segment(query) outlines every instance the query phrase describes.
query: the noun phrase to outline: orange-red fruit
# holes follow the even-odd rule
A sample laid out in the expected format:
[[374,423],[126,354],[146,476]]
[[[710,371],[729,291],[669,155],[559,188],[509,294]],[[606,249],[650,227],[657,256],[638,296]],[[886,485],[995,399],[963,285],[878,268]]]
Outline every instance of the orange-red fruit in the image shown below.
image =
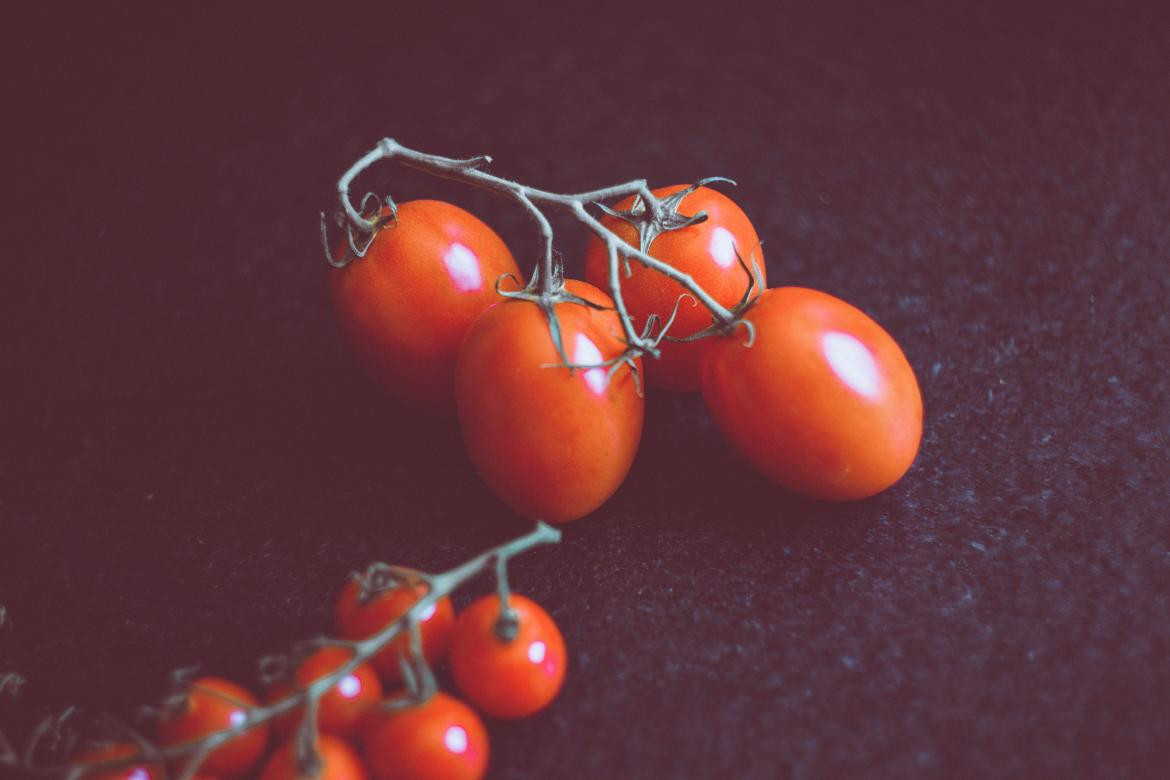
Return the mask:
[[[249,709],[256,707],[259,703],[250,692],[230,681],[212,677],[202,677],[192,683],[181,709],[158,724],[158,738],[162,745],[169,746],[198,740],[211,733],[243,723]],[[227,779],[239,777],[253,769],[262,757],[268,737],[268,727],[266,723],[251,728],[212,751],[201,764],[200,771]]]
[[[374,378],[399,399],[416,406],[446,414],[453,414],[453,372],[458,347],[471,322],[488,306],[499,299],[494,286],[503,274],[520,274],[510,251],[494,231],[473,215],[453,205],[441,201],[421,200],[398,204],[397,221],[379,229],[367,253],[332,273],[333,299],[343,329],[354,351]],[[349,251],[345,241],[334,254],[339,259]]]
[[[144,763],[131,764],[120,768],[87,773],[82,776],[87,780],[156,780],[163,776],[160,766]],[[75,764],[92,764],[104,761],[127,758],[138,755],[141,751],[137,745],[126,742],[106,745],[98,748],[83,750],[72,759]]]
[[320,770],[317,774],[307,776],[301,771],[296,758],[296,740],[283,743],[269,758],[260,776],[260,780],[298,780],[309,776],[314,780],[365,780],[369,777],[366,769],[356,752],[342,739],[328,735],[319,735],[316,747],[318,756],[321,763]]
[[[600,506],[619,488],[634,459],[642,430],[643,402],[629,366],[621,366],[609,380],[606,368],[564,369],[542,308],[528,301],[508,300],[491,307],[472,326],[460,350],[456,370],[456,398],[463,438],[476,468],[491,490],[506,504],[522,516],[558,523],[578,519]],[[600,310],[574,303],[559,303],[555,308],[566,356],[573,364],[594,365],[619,356],[625,348],[619,319],[612,309]],[[577,280],[566,281],[568,292],[603,306],[612,307],[612,299],[593,286]]]
[[[349,739],[358,737],[370,709],[382,698],[382,687],[377,675],[371,666],[364,663],[358,665],[318,700],[317,722],[320,732]],[[303,690],[318,679],[337,670],[352,657],[350,651],[337,647],[320,648],[301,662],[294,675],[295,684]],[[299,708],[288,716],[282,716],[271,723],[273,735],[281,738],[288,737],[299,723],[303,711]],[[269,701],[278,701],[292,693],[287,683],[274,685]]]
[[788,287],[767,290],[743,317],[756,328],[755,343],[748,347],[746,330],[738,326],[730,336],[714,339],[703,370],[703,397],[720,429],[761,473],[795,492],[830,500],[855,500],[873,495],[892,485],[908,470],[917,453],[922,433],[922,398],[912,369],[894,339],[866,314],[838,298],[816,290]]
[[[677,210],[680,215],[691,216],[703,210],[709,216],[706,221],[658,235],[647,249],[650,255],[689,275],[717,302],[729,308],[737,304],[748,287],[749,279],[735,255],[736,250],[750,269],[754,258],[760,273],[759,287],[766,286],[764,259],[758,236],[749,219],[734,201],[714,189],[699,187],[682,199]],[[631,275],[626,277],[623,269],[620,279],[623,299],[640,333],[649,314],[669,317],[684,287],[635,261],[630,261]],[[685,343],[662,341],[660,358],[646,360],[646,374],[649,384],[675,392],[698,392],[700,385],[699,370],[710,340]],[[586,280],[601,289],[609,290],[609,258],[604,243],[591,236],[585,252]],[[675,337],[688,336],[711,325],[713,320],[705,307],[684,301],[668,334]],[[619,219],[607,216],[602,218],[603,224],[632,246],[638,246],[638,235],[634,227]],[[660,199],[685,189],[687,185],[675,185],[651,190]],[[615,210],[628,210],[634,201],[632,196],[616,204]]]
[[489,744],[486,728],[475,712],[457,698],[438,692],[423,704],[396,711],[386,712],[364,735],[364,748],[368,766],[374,780],[477,780],[485,775],[489,757]]
[[[377,633],[403,615],[426,591],[424,584],[413,587],[405,586],[375,594],[365,604],[359,601],[361,587],[357,580],[350,578],[341,594],[335,608],[335,620],[338,631],[343,638],[354,640],[367,638]],[[420,621],[420,631],[423,655],[432,667],[436,666],[445,658],[455,622],[454,609],[448,596],[435,601],[433,609],[424,612]],[[404,631],[369,661],[388,689],[401,682],[400,658],[409,656],[409,635]]]
[[468,702],[485,714],[504,719],[525,717],[543,709],[555,698],[563,683],[567,666],[566,648],[561,633],[553,620],[544,609],[526,597],[514,594],[509,597],[509,604],[518,616],[518,632],[510,641],[501,640],[495,629],[500,613],[500,596],[493,594],[476,601],[459,615],[450,654],[451,670],[457,685]]

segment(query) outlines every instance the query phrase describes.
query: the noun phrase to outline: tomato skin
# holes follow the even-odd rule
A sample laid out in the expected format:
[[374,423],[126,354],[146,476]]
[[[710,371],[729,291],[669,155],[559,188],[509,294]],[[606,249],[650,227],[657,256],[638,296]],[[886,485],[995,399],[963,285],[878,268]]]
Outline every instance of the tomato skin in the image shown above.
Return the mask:
[[387,713],[365,733],[364,749],[370,771],[375,780],[477,780],[485,775],[490,751],[486,728],[476,713],[464,703],[439,691],[424,703],[402,710]]
[[[463,438],[475,466],[488,486],[504,503],[523,516],[560,524],[591,513],[616,491],[631,467],[641,435],[644,407],[629,366],[621,366],[606,384],[605,369],[574,370],[563,368],[542,309],[529,301],[506,300],[489,309],[474,323],[461,347],[456,368],[456,399]],[[613,310],[597,310],[577,303],[559,303],[556,310],[565,351],[572,363],[593,364],[618,356],[625,348],[620,323]],[[613,307],[609,297],[584,281],[567,280],[568,292],[600,305]]]
[[[681,200],[677,211],[686,217],[705,210],[709,218],[704,222],[657,235],[648,248],[650,255],[689,275],[720,304],[730,309],[740,301],[748,286],[749,280],[731,248],[736,249],[750,268],[754,257],[761,276],[759,287],[766,287],[766,270],[758,236],[750,220],[733,200],[713,189],[700,187]],[[631,276],[621,273],[622,296],[639,332],[651,313],[667,318],[685,289],[676,282],[634,261],[630,261]],[[652,386],[678,393],[694,393],[700,390],[700,366],[709,346],[709,339],[680,344],[663,340],[660,358],[646,360],[646,379]],[[603,291],[609,289],[609,261],[604,242],[591,235],[585,251],[585,279]],[[684,301],[667,335],[684,338],[710,326],[713,319],[704,307]],[[637,246],[640,240],[634,227],[616,217],[604,216],[601,222],[630,245]],[[680,184],[651,190],[655,197],[662,199],[687,187]],[[628,210],[634,202],[632,196],[616,204],[615,210]]]
[[[318,738],[316,748],[321,764],[320,773],[310,776],[316,780],[367,780],[368,774],[364,765],[355,751],[344,741],[338,737],[322,734]],[[283,743],[271,756],[260,775],[260,780],[297,780],[303,776],[296,758],[296,745],[294,739]]]
[[[158,725],[159,742],[166,746],[197,740],[208,734],[231,727],[250,709],[259,705],[255,697],[245,689],[227,680],[211,677],[203,677],[192,682],[184,707],[176,716],[161,721]],[[263,754],[268,736],[268,726],[265,722],[250,729],[212,751],[199,767],[200,771],[230,780],[247,773],[257,765]]]
[[715,338],[703,370],[703,398],[721,430],[762,474],[797,493],[829,500],[858,500],[891,487],[909,468],[916,456],[922,433],[922,398],[912,369],[893,338],[862,311],[826,293],[803,288],[787,287],[767,290],[743,317],[757,328],[754,346],[746,347],[746,333],[742,326],[726,337]]
[[[87,772],[80,776],[87,780],[157,780],[163,776],[162,767],[150,764],[142,763],[111,770]],[[127,742],[120,742],[78,752],[73,759],[73,764],[88,764],[134,756],[140,753],[140,749],[137,745]]]
[[[370,665],[361,663],[318,700],[317,723],[320,733],[352,739],[359,735],[368,714],[382,697],[382,686],[376,673]],[[352,657],[349,651],[339,647],[323,647],[305,658],[298,666],[294,674],[295,685],[301,689],[306,688],[318,679],[335,671]],[[302,709],[298,707],[290,713],[270,721],[273,736],[281,739],[289,737],[301,721]],[[289,696],[294,690],[286,683],[278,683],[272,687],[268,701],[274,702]]]
[[[459,344],[474,319],[498,298],[494,284],[504,274],[520,275],[515,260],[499,236],[475,216],[451,204],[427,199],[398,204],[397,224],[390,222],[378,231],[366,255],[332,272],[332,293],[337,316],[351,346],[370,374],[394,396],[411,405],[444,414],[454,414],[453,371]],[[340,258],[349,250],[345,241],[334,254]]]
[[518,632],[512,640],[505,642],[496,635],[495,628],[500,612],[500,600],[497,593],[479,599],[461,612],[457,622],[450,658],[453,677],[464,697],[478,710],[496,718],[513,719],[531,715],[545,708],[555,698],[563,683],[567,666],[567,656],[564,641],[556,624],[544,609],[523,595],[511,594],[508,601],[518,618]]
[[[361,587],[356,579],[351,578],[343,589],[335,608],[336,627],[343,638],[353,640],[368,638],[377,633],[405,613],[426,591],[424,584],[413,587],[404,586],[376,594],[365,605],[359,602]],[[455,612],[449,597],[444,597],[435,602],[433,613],[420,621],[420,633],[423,655],[432,667],[437,666],[446,656],[455,622]],[[409,652],[409,636],[405,630],[369,661],[387,688],[393,687],[402,681],[399,659]]]

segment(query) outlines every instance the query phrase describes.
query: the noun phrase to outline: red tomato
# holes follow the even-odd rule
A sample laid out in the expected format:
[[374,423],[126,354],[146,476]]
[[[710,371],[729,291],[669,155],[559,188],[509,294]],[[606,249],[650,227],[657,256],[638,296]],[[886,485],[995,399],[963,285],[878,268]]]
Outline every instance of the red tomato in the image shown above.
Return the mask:
[[[643,423],[643,403],[630,368],[622,366],[608,382],[605,367],[571,371],[556,365],[562,362],[555,348],[544,312],[535,303],[507,299],[488,310],[473,324],[460,350],[456,371],[457,406],[465,443],[479,472],[492,491],[519,514],[556,523],[575,520],[593,511],[614,493],[627,474],[636,453]],[[595,365],[619,355],[625,348],[620,323],[613,310],[599,310],[575,303],[559,303],[555,308],[566,355],[574,364]],[[611,298],[582,281],[568,280],[565,287],[573,295],[612,308]]]
[[[766,287],[764,260],[756,230],[739,206],[719,191],[700,186],[682,199],[677,210],[680,215],[691,216],[703,210],[709,216],[704,222],[659,234],[648,247],[648,254],[689,275],[718,302],[728,308],[735,306],[747,290],[749,279],[736,256],[736,250],[750,269],[753,258],[761,275],[759,287]],[[622,297],[640,333],[650,313],[668,318],[684,288],[661,274],[631,260],[629,277],[621,272]],[[700,385],[700,366],[710,339],[686,343],[661,342],[661,357],[645,361],[647,380],[651,385],[675,392],[698,392]],[[585,253],[586,280],[603,290],[609,290],[609,258],[604,242],[591,235]],[[712,325],[711,315],[705,308],[683,301],[668,336],[685,337]],[[632,246],[639,246],[639,237],[634,227],[621,219],[605,216],[602,223]],[[660,199],[685,189],[689,185],[674,185],[651,190]],[[615,210],[624,211],[631,207],[634,199],[630,197],[615,205]]]
[[[357,737],[372,706],[382,699],[382,687],[377,675],[371,666],[363,663],[356,667],[318,701],[317,725],[321,733],[352,739]],[[350,651],[337,647],[320,648],[301,662],[294,675],[295,684],[303,689],[318,679],[335,671],[351,658]],[[271,728],[275,737],[287,738],[300,723],[302,709],[298,708],[291,714],[271,721]],[[286,683],[279,683],[273,687],[269,700],[275,702],[291,694],[293,689]]]
[[[203,677],[192,682],[183,707],[179,712],[158,724],[159,743],[166,746],[195,741],[207,735],[242,723],[248,710],[257,706],[258,702],[247,690],[229,681],[212,677]],[[224,778],[234,778],[248,773],[259,761],[264,751],[268,735],[268,727],[266,723],[254,727],[225,743],[211,752],[200,767],[202,771]]]
[[[366,780],[368,774],[362,762],[354,750],[343,739],[323,734],[318,737],[316,748],[321,764],[319,773],[309,776],[317,780]],[[296,758],[296,745],[294,740],[282,744],[267,761],[259,780],[297,780],[306,776],[301,771]]]
[[[160,766],[143,763],[135,763],[121,768],[89,772],[82,775],[86,780],[156,780],[164,775]],[[126,742],[112,744],[79,752],[74,758],[74,763],[83,765],[135,756],[140,753],[140,748],[135,744]]]
[[365,753],[372,776],[377,780],[473,780],[484,776],[489,758],[489,744],[486,729],[474,711],[458,699],[439,692],[422,704],[384,714],[381,719],[366,732],[364,740]]
[[485,714],[499,718],[512,719],[531,715],[547,706],[561,689],[567,666],[566,648],[559,629],[545,610],[526,597],[514,594],[509,596],[509,604],[518,616],[518,633],[509,641],[501,640],[495,629],[500,613],[500,599],[496,593],[476,601],[459,615],[450,654],[452,674],[459,689],[470,703]]
[[703,370],[703,397],[720,428],[756,468],[766,476],[797,493],[830,500],[856,500],[876,494],[893,484],[908,470],[918,450],[922,428],[922,399],[913,371],[895,341],[866,314],[832,295],[804,288],[788,287],[767,290],[743,317],[756,328],[755,342],[749,348],[744,328],[737,328],[730,336],[715,339]]
[[[403,615],[427,590],[422,584],[412,588],[405,586],[379,593],[363,604],[359,602],[361,587],[356,579],[351,579],[344,588],[335,608],[336,627],[343,638],[354,640],[372,636]],[[449,598],[443,597],[421,616],[420,631],[423,655],[432,667],[438,665],[446,656],[455,620],[454,609]],[[399,659],[409,653],[409,634],[404,631],[369,661],[388,688],[402,682]]]
[[[499,236],[475,216],[449,203],[421,200],[398,204],[397,223],[389,222],[378,231],[366,255],[333,272],[333,299],[342,326],[355,352],[373,376],[397,398],[416,406],[448,414],[453,413],[453,372],[458,347],[471,322],[497,298],[495,282],[504,274],[520,275],[514,259]],[[334,253],[339,258],[348,253],[348,241]]]

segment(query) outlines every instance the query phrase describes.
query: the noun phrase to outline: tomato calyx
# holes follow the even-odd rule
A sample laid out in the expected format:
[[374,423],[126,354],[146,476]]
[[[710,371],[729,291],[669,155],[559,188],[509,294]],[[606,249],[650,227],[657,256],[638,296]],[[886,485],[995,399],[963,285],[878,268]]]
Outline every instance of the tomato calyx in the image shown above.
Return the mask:
[[[623,211],[615,210],[601,203],[594,203],[600,210],[609,216],[626,222],[638,231],[640,252],[648,252],[655,238],[665,232],[677,230],[704,222],[708,217],[706,212],[700,211],[693,215],[684,215],[677,212],[682,200],[699,188],[713,182],[724,182],[736,187],[736,182],[725,177],[715,176],[701,179],[681,190],[661,199],[639,193],[634,196],[634,200],[629,210]],[[625,275],[630,276],[629,258],[623,256]]]
[[[388,224],[392,227],[397,226],[398,206],[389,195],[384,196],[384,204],[375,192],[367,192],[362,198],[360,208],[353,216],[340,209],[333,213],[333,220],[337,227],[345,231],[347,239],[348,251],[338,258],[332,253],[328,233],[328,220],[324,211],[320,213],[320,223],[322,244],[327,262],[335,268],[344,268],[356,259],[364,258],[380,230]],[[362,235],[364,242],[360,247],[355,237],[355,231]]]
[[764,291],[763,276],[753,254],[750,267],[738,250],[733,247],[738,264],[748,276],[749,280],[744,292],[739,301],[730,310],[732,316],[724,321],[712,317],[712,325],[685,337],[665,336],[665,340],[678,343],[688,343],[712,336],[728,336],[738,327],[742,326],[748,334],[745,346],[750,348],[754,343],[756,335],[755,325],[743,317],[760,298]]

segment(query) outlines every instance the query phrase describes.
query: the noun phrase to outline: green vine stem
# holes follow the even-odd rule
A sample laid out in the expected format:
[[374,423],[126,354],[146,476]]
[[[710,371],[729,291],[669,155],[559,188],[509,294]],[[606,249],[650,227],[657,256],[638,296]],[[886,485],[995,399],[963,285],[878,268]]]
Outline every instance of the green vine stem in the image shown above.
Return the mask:
[[[247,731],[300,707],[304,709],[296,735],[298,763],[310,775],[320,762],[315,749],[317,738],[316,707],[322,697],[361,664],[373,657],[404,631],[410,632],[410,651],[406,679],[413,681],[404,696],[386,700],[381,706],[389,710],[412,705],[429,698],[436,690],[432,673],[422,654],[419,638],[420,615],[480,573],[493,569],[498,580],[502,571],[506,588],[506,565],[511,558],[538,546],[559,543],[561,531],[539,521],[532,531],[474,557],[458,566],[437,574],[410,571],[410,576],[426,586],[427,590],[405,613],[376,634],[361,640],[322,638],[303,643],[302,649],[310,650],[328,646],[346,648],[352,657],[336,669],[274,704],[250,709],[242,722],[194,741],[165,747],[154,744],[129,727],[110,718],[103,718],[103,724],[140,749],[137,754],[87,763],[38,766],[35,761],[40,741],[61,729],[65,717],[47,718],[35,729],[23,754],[19,754],[0,731],[0,769],[9,768],[31,775],[77,780],[83,776],[139,764],[157,765],[165,770],[165,764],[183,758],[188,759],[176,780],[191,780],[205,757],[217,747]],[[396,567],[384,567],[391,572],[407,572]]]
[[[345,229],[351,255],[335,261],[328,240],[326,214],[321,215],[322,242],[327,260],[334,266],[343,266],[363,256],[386,219],[379,216],[376,209],[369,218],[363,214],[368,202],[380,203],[372,193],[362,198],[363,209],[355,208],[350,196],[350,187],[358,175],[379,161],[390,161],[443,178],[459,181],[517,200],[537,224],[541,235],[542,256],[525,291],[507,294],[540,304],[550,319],[554,340],[563,359],[565,355],[558,339],[553,304],[567,300],[553,246],[553,230],[542,208],[552,208],[567,212],[603,241],[609,254],[609,288],[629,352],[617,360],[623,362],[642,354],[659,356],[658,346],[673,320],[673,315],[664,322],[656,319],[642,334],[636,331],[621,292],[621,267],[633,260],[679,283],[687,292],[691,300],[711,311],[714,325],[728,328],[736,323],[738,314],[715,301],[691,276],[648,254],[645,247],[630,246],[589,211],[587,205],[634,195],[648,212],[659,215],[664,205],[652,193],[643,179],[573,194],[553,193],[489,174],[484,169],[492,160],[487,154],[462,160],[423,153],[386,138],[355,162],[338,180],[337,193],[340,205],[336,223]],[[700,221],[707,216],[701,212],[684,220],[679,226]],[[364,246],[359,247],[354,231],[364,237]],[[387,197],[386,204],[394,211],[393,201]],[[593,368],[573,365],[564,361],[571,368]],[[661,324],[662,328],[655,335],[654,328]]]

